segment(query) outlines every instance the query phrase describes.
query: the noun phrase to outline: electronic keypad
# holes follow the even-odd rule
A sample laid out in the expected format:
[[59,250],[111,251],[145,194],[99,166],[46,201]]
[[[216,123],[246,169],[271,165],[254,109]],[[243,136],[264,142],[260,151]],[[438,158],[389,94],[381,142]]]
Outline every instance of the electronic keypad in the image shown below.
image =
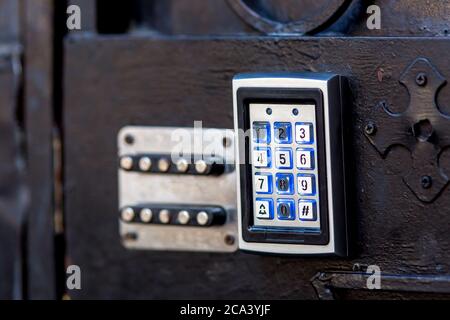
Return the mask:
[[334,254],[342,256],[348,255],[347,206],[348,208],[344,151],[345,131],[344,118],[346,91],[346,83],[343,77],[331,74],[244,74],[234,77],[233,84],[235,129],[246,137],[237,139],[238,182],[239,247],[243,250],[286,254]]

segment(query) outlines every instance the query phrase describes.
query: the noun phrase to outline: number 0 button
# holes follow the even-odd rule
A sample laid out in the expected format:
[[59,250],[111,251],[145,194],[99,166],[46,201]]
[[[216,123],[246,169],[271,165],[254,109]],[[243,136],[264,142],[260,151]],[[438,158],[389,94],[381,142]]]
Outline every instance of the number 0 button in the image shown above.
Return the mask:
[[312,149],[306,149],[298,148],[296,151],[296,165],[298,169],[301,169],[310,170],[314,169],[314,150]]
[[313,129],[312,131],[313,125],[310,123],[296,123],[295,134],[295,138],[297,143],[302,144],[312,144],[313,142]]

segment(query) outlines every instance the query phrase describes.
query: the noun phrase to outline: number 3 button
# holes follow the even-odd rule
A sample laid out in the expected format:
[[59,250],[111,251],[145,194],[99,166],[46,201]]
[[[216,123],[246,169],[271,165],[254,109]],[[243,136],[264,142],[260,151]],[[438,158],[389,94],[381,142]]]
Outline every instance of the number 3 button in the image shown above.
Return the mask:
[[312,131],[313,125],[310,123],[296,123],[295,134],[295,138],[297,143],[302,144],[312,144],[313,142],[313,133],[312,135],[313,129]]
[[288,148],[277,148],[275,151],[275,163],[277,168],[280,169],[291,169],[293,165],[292,164],[292,150]]

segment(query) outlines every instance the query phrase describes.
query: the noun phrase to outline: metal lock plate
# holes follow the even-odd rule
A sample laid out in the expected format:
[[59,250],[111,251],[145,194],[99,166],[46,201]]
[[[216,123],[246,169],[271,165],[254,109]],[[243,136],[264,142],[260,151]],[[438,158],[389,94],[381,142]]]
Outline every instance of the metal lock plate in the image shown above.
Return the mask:
[[[138,223],[134,221],[126,222],[122,219],[119,220],[120,234],[126,247],[132,249],[222,252],[233,252],[237,250],[238,229],[236,215],[236,171],[234,167],[234,130],[218,129],[153,127],[127,126],[118,133],[118,155],[120,160],[125,156],[135,157],[142,154],[149,155],[154,162],[154,155],[168,155],[168,159],[180,157],[180,153],[190,162],[191,158],[195,157],[223,159],[227,168],[223,173],[206,175],[192,174],[191,169],[178,173],[170,169],[163,173],[153,169],[148,172],[125,170],[119,166],[119,211],[128,207],[164,207],[195,212],[199,211],[201,207],[207,208],[212,206],[224,208],[226,215],[225,223],[219,225],[201,226],[170,224],[166,225]],[[171,168],[177,164],[171,163]],[[158,166],[156,162],[151,166]]]

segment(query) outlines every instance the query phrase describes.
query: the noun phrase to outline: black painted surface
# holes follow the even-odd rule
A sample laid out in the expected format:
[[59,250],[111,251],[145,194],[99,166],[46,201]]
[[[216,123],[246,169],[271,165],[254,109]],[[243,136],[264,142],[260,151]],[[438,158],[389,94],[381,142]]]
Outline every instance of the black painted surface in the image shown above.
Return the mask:
[[[88,38],[68,38],[65,49],[64,120],[65,210],[68,260],[82,267],[82,290],[69,293],[75,298],[317,298],[310,280],[319,270],[351,270],[354,263],[379,265],[384,272],[406,275],[424,274],[441,275],[450,274],[449,200],[448,187],[434,202],[427,204],[418,200],[402,181],[401,176],[411,168],[411,156],[407,150],[395,146],[385,161],[363,135],[366,120],[376,117],[379,100],[386,100],[394,111],[404,110],[408,106],[409,94],[399,82],[400,75],[407,66],[418,57],[427,57],[446,78],[450,78],[450,66],[443,57],[448,55],[450,43],[444,39],[308,38],[300,39],[263,38],[200,40],[107,37],[102,39]],[[116,135],[124,125],[192,126],[194,120],[203,120],[203,127],[233,128],[231,79],[237,72],[328,71],[348,76],[353,94],[353,117],[355,176],[356,237],[357,253],[353,259],[310,258],[287,258],[253,255],[238,252],[234,254],[174,253],[127,250],[121,246],[118,232],[117,165]],[[438,94],[437,101],[442,112],[449,113],[450,90],[447,84]],[[450,175],[450,154],[445,150],[440,159],[440,167]],[[394,296],[401,299],[406,293],[398,293]]]

